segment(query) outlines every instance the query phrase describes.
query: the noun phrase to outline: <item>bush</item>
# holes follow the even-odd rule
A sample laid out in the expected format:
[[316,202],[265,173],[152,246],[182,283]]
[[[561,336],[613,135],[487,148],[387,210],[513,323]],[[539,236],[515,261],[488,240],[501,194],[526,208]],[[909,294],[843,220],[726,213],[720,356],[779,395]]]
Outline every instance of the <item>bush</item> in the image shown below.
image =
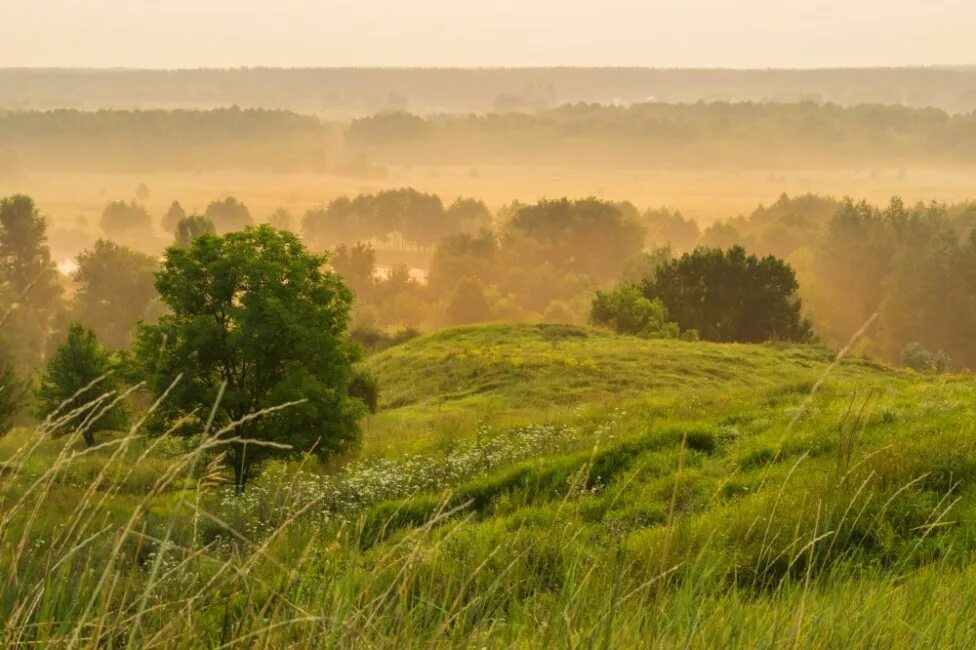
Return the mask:
[[935,353],[929,351],[919,343],[915,342],[906,346],[903,351],[902,356],[904,365],[919,372],[940,374],[945,372],[949,365],[950,361],[947,355],[941,350]]
[[367,407],[371,413],[376,413],[378,409],[379,386],[378,381],[374,376],[362,371],[355,371],[352,377],[348,390],[350,396],[361,400]]
[[632,286],[621,286],[610,292],[597,292],[593,300],[590,317],[591,323],[608,327],[618,333],[639,336],[645,338],[673,338],[678,336],[679,332],[677,324],[669,322],[667,310],[660,300],[652,300],[645,298],[637,288]]

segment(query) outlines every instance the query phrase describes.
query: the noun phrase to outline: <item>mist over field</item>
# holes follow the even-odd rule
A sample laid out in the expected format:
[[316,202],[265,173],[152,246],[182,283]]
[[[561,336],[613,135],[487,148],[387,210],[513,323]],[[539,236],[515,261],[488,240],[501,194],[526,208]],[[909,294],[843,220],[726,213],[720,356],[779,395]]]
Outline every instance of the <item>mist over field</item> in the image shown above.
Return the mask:
[[0,11],[0,258],[0,646],[187,648],[974,647],[976,504],[976,60],[969,60],[976,13],[966,2],[583,1],[255,3],[208,0],[144,3],[10,0]]

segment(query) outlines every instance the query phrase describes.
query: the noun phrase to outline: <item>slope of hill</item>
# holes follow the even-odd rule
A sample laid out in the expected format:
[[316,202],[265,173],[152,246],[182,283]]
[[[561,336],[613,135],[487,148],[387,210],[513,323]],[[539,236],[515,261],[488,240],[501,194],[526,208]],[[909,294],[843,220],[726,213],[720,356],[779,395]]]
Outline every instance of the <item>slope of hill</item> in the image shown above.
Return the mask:
[[724,345],[635,339],[564,326],[494,324],[443,330],[364,360],[363,365],[383,383],[383,410],[368,421],[365,454],[331,470],[299,464],[272,464],[242,497],[214,485],[213,456],[164,441],[153,448],[124,436],[81,454],[64,440],[36,440],[24,429],[0,443],[0,562],[1,643],[205,647],[680,647],[971,647],[976,633],[968,605],[976,598],[972,554],[976,549],[976,438],[973,434],[976,382],[969,376],[924,376],[853,358],[831,367],[831,352],[817,347]]
[[[371,420],[367,446],[388,444],[395,450],[412,441],[474,431],[479,423],[508,426],[531,422],[567,422],[585,413],[599,414],[637,402],[645,413],[680,413],[692,402],[710,398],[724,399],[732,405],[739,397],[808,390],[833,360],[833,351],[813,346],[785,345],[760,346],[642,339],[564,325],[492,324],[447,329],[415,340],[366,359],[362,367],[380,381],[382,411]],[[867,359],[849,359],[835,370],[834,377],[848,381],[872,382],[887,379],[894,372]]]

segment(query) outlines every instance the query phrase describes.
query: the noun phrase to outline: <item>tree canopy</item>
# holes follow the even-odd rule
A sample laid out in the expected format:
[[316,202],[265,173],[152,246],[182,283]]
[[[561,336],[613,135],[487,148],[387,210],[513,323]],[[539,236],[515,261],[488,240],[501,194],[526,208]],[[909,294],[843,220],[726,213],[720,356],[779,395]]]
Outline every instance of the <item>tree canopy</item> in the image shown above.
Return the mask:
[[154,275],[159,265],[153,257],[109,241],[99,239],[90,250],[82,252],[77,258],[78,266],[72,277],[77,285],[73,310],[75,320],[94,330],[102,341],[111,348],[122,349],[131,346],[133,333],[138,322],[153,319],[159,312]]
[[91,446],[95,443],[94,432],[100,430],[115,430],[125,428],[128,422],[128,407],[119,399],[120,381],[113,372],[116,366],[110,352],[101,347],[94,332],[75,322],[68,329],[67,338],[57,349],[49,360],[37,392],[37,415],[42,418],[50,416],[60,425],[57,432],[70,433],[79,429],[87,445]]
[[[195,413],[201,423],[215,406],[216,428],[238,423],[229,435],[239,439],[228,443],[228,459],[234,470],[237,488],[242,490],[255,465],[263,459],[311,452],[324,458],[348,448],[358,440],[358,420],[365,410],[361,401],[348,395],[355,347],[345,339],[352,294],[338,276],[325,269],[326,256],[310,254],[295,235],[264,225],[217,236],[208,234],[195,239],[189,248],[169,247],[155,285],[169,310],[156,325],[141,326],[136,357],[156,395],[176,383],[158,415],[169,422],[187,413]],[[292,402],[300,402],[256,417],[260,412]],[[289,445],[288,449],[260,444]]]
[[682,331],[696,330],[701,339],[725,342],[760,342],[773,339],[808,342],[812,337],[811,324],[800,316],[801,302],[796,296],[798,286],[792,268],[781,260],[771,256],[760,259],[753,255],[747,255],[743,247],[735,246],[727,251],[699,248],[659,267],[654,277],[644,282],[643,293],[647,298],[660,300]]

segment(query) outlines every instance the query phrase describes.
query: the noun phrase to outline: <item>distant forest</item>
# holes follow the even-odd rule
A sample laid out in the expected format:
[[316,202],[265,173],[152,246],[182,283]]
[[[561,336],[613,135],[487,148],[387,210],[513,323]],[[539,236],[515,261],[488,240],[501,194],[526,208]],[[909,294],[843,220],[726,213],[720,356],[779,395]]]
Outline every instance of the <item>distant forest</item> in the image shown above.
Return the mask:
[[229,106],[275,108],[331,116],[355,117],[386,110],[408,110],[416,113],[451,112],[533,111],[575,102],[602,103],[727,101],[788,102],[802,101],[831,102],[846,105],[866,103],[898,104],[914,107],[936,107],[956,114],[976,110],[976,68],[930,68],[829,69],[819,70],[680,70],[638,68],[408,69],[379,68],[175,70],[0,69],[0,108],[35,109],[66,108],[211,108]]
[[374,174],[386,164],[472,165],[480,164],[650,168],[789,168],[873,165],[957,167],[976,163],[976,113],[952,114],[941,110],[867,104],[845,107],[836,104],[699,102],[692,104],[643,103],[625,107],[578,103],[538,112],[504,112],[485,115],[441,114],[425,117],[404,111],[383,112],[344,122],[279,110],[229,108],[209,110],[141,111],[106,110],[0,111],[0,176],[47,171],[159,171],[173,169],[245,169],[299,172],[336,172],[361,175]]

